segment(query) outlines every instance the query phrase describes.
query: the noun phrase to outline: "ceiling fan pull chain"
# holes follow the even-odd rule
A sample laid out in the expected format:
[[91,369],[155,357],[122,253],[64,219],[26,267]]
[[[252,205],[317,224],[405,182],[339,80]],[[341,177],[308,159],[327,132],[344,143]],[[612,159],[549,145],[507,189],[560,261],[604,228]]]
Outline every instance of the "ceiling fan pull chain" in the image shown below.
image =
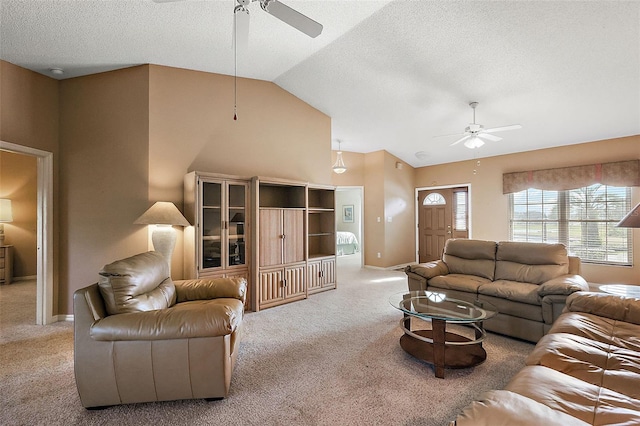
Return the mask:
[[237,122],[237,46],[238,42],[237,37],[237,7],[234,11],[234,113],[233,120]]

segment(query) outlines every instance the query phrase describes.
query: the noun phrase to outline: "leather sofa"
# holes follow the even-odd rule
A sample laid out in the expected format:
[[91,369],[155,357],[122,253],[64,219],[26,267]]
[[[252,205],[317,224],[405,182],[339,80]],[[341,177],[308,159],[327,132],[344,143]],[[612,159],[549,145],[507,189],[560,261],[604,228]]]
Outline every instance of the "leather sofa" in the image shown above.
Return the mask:
[[146,252],[106,265],[100,272],[99,282],[76,291],[74,295],[74,367],[76,383],[82,406],[90,408],[132,403],[199,398],[218,399],[227,396],[238,351],[246,292],[246,280],[242,278],[224,278],[171,281],[167,261],[159,252]]
[[629,298],[601,293],[578,292],[567,297],[566,312],[559,317],[547,335],[540,340],[526,360],[526,366],[514,376],[503,390],[494,390],[486,392],[464,409],[451,424],[452,426],[541,425],[640,425],[640,299]]
[[468,239],[449,239],[445,244],[442,259],[426,263],[410,265],[405,268],[408,279],[409,290],[443,291],[450,297],[469,301],[477,300],[491,303],[498,309],[498,315],[484,322],[485,329],[536,343],[549,330],[564,308],[567,296],[577,291],[585,291],[589,289],[587,282],[580,275],[580,259],[567,254],[566,246],[559,244],[478,240]]

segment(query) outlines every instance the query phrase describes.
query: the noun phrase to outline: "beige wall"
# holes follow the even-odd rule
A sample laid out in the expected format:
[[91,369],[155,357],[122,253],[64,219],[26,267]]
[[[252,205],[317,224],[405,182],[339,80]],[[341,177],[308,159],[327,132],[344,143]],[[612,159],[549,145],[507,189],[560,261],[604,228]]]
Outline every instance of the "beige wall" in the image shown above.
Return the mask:
[[[331,184],[330,160],[331,126],[330,118],[271,82],[238,78],[238,120],[234,121],[233,77],[181,69],[151,65],[149,87],[149,201],[172,201],[181,207],[183,199],[183,177],[190,170],[245,176],[268,176],[322,184]],[[172,271],[182,271],[182,260],[180,256],[173,256]],[[181,234],[176,247],[176,254],[182,250]]]
[[384,226],[385,232],[383,265],[387,267],[414,262],[416,257],[414,239],[415,241],[415,226],[414,177],[415,169],[394,156],[385,151],[384,162]]
[[53,233],[54,237],[53,246],[53,252],[54,261],[53,270],[54,314],[60,312],[58,306],[59,294],[58,267],[60,258],[59,253],[59,186],[59,116],[58,105],[59,101],[58,82],[53,79],[0,60],[0,140],[53,153],[54,162],[53,173],[53,204],[54,214]]
[[14,252],[13,273],[15,278],[36,276],[37,272],[37,159],[32,156],[0,151],[0,198],[7,198],[12,200],[13,222],[4,224],[6,235],[5,244],[14,245]]
[[[343,151],[343,159],[347,168],[345,173],[339,175],[334,173],[332,179],[332,184],[336,186],[364,186],[364,243],[362,247],[365,265],[386,268],[413,262],[415,258],[414,209],[414,177],[415,169],[386,151],[379,151],[363,154]],[[332,154],[332,164],[337,159],[335,150]],[[395,167],[397,163],[401,164],[400,168]],[[376,257],[379,252],[381,257]]]
[[149,176],[149,73],[147,65],[60,81],[60,107],[61,181],[60,188],[61,222],[60,313],[72,313],[72,295],[75,290],[97,281],[99,269],[106,263],[147,250],[146,228],[132,223],[148,208]]
[[[509,239],[508,204],[508,196],[502,194],[502,174],[509,172],[570,166],[633,159],[640,159],[640,136],[629,137],[527,152],[479,159],[479,165],[473,160],[419,168],[416,172],[415,187],[426,187],[463,184],[471,183],[471,224],[472,238],[494,240],[505,240]],[[640,231],[634,229],[634,267],[620,267],[583,264],[583,274],[588,281],[596,283],[604,283],[611,282],[640,284]],[[634,188],[632,194],[634,203],[640,202],[640,188]]]

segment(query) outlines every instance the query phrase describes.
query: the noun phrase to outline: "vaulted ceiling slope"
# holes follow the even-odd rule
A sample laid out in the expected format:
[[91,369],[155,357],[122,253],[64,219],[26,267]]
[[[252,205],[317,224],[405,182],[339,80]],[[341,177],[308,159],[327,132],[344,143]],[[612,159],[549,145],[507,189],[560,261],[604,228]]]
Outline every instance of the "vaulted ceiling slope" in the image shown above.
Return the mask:
[[[332,117],[332,137],[341,140],[344,151],[369,152],[384,149],[414,166],[420,166],[640,134],[640,1],[368,1],[358,0],[292,1],[282,2],[325,25],[321,36],[312,39],[262,11],[256,2],[249,5],[251,18],[248,50],[237,53],[237,75],[271,81]],[[0,59],[58,78],[66,78],[146,63],[150,63],[231,75],[236,64],[231,43],[234,0],[187,0],[161,4],[148,0],[44,0],[36,1],[0,0]],[[471,151],[462,144],[451,146],[473,119],[469,102],[477,100],[476,121],[488,128],[521,123],[522,129],[499,133],[501,140]],[[51,75],[49,69],[59,67],[66,72],[61,76]]]

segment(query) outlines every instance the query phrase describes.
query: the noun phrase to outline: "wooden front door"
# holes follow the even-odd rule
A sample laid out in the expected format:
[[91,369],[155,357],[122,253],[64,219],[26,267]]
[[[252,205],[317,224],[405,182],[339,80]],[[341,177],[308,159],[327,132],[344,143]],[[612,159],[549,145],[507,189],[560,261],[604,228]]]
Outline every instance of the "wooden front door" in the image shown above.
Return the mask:
[[418,228],[419,249],[418,254],[420,263],[440,259],[446,242],[449,238],[468,238],[468,210],[467,187],[419,191],[418,196],[419,209]]

